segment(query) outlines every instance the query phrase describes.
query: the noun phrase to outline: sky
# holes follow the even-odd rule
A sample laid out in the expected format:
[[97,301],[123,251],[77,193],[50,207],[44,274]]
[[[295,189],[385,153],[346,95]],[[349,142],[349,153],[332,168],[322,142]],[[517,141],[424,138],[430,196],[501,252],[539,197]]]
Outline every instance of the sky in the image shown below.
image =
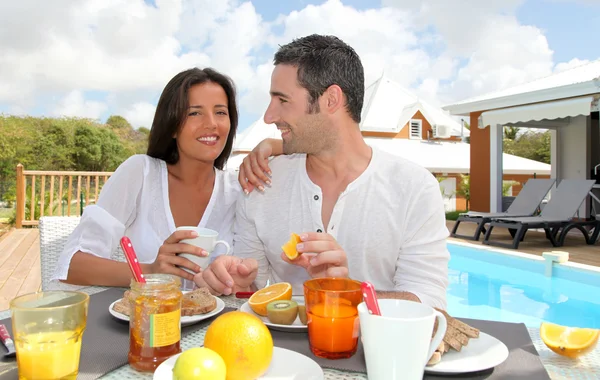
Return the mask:
[[35,0],[0,1],[0,114],[58,117],[65,116],[87,117],[103,122],[111,115],[125,116],[133,126],[150,128],[158,98],[166,83],[177,73],[191,67],[212,67],[232,77],[237,87],[240,112],[240,132],[262,116],[267,106],[273,55],[278,46],[312,33],[336,35],[353,47],[360,56],[364,66],[367,86],[383,74],[430,102],[440,106],[528,81],[595,60],[600,59],[593,32],[600,23],[600,0],[252,0],[57,0],[40,2]]

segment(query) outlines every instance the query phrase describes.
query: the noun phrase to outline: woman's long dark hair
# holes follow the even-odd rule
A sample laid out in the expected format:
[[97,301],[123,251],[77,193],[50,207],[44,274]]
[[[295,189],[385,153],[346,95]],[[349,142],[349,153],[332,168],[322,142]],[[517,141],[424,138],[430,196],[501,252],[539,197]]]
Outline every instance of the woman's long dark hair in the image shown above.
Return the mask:
[[214,167],[223,169],[231,153],[238,124],[238,111],[236,103],[236,92],[234,83],[229,77],[210,68],[201,69],[193,68],[178,74],[169,81],[162,93],[159,100],[150,132],[147,154],[152,157],[164,160],[168,164],[178,163],[179,157],[175,136],[186,119],[189,105],[188,90],[194,85],[210,82],[214,82],[222,87],[228,97],[228,111],[230,122],[230,130],[223,151],[215,160]]

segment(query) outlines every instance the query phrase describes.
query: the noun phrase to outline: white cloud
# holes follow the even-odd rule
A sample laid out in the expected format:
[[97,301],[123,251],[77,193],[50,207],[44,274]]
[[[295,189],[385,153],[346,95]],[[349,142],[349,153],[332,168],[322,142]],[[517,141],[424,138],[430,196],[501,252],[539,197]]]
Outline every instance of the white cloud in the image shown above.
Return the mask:
[[87,100],[85,100],[81,91],[75,90],[65,96],[59,103],[53,111],[54,116],[63,116],[82,117],[94,119],[98,119],[107,108],[106,104],[102,102]]
[[583,60],[576,58],[574,58],[568,62],[566,62],[558,63],[554,68],[554,72],[559,72],[574,68],[575,67],[590,63],[590,61],[588,60]]
[[[147,4],[142,0],[51,0],[0,1],[0,103],[5,109],[29,111],[35,108],[40,100],[68,94],[53,107],[53,113],[98,117],[104,112],[123,115],[135,126],[150,127],[159,93],[175,73],[193,66],[211,66],[231,76],[237,85],[242,116],[261,117],[267,105],[273,54],[279,45],[312,33],[335,34],[354,47],[362,59],[368,85],[383,73],[434,103],[446,103],[519,83],[585,62],[577,59],[555,65],[552,52],[542,31],[533,26],[519,24],[514,12],[525,0],[381,0],[383,6],[361,11],[346,5],[340,0],[330,0],[282,15],[272,22],[266,22],[249,0],[155,0],[156,6]],[[105,103],[85,99],[84,94],[91,92],[106,93]]]
[[[486,1],[472,0],[423,0],[418,5],[408,0],[383,0],[383,5],[397,7],[415,12],[415,16],[423,27],[432,26],[438,35],[437,40],[443,41],[443,46],[437,46],[443,53],[448,62],[440,71],[449,82],[439,86],[436,97],[445,103],[500,89],[550,74],[553,66],[552,52],[542,31],[536,27],[520,24],[513,13],[524,0],[490,0]],[[430,77],[421,86],[432,92],[432,81]],[[457,64],[458,59],[466,61],[460,68]],[[431,77],[436,78],[436,74],[431,71]]]
[[145,127],[149,129],[151,128],[154,115],[156,109],[156,105],[145,102],[139,102],[132,104],[129,108],[119,114],[126,118],[134,128]]

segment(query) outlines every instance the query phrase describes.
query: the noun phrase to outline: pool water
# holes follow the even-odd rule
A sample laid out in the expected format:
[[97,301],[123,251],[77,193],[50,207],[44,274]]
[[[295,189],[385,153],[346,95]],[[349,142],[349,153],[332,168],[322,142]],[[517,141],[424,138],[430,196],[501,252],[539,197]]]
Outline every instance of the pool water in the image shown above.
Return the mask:
[[451,254],[449,268],[448,311],[452,316],[510,322],[524,323],[531,327],[538,327],[542,321],[577,327],[600,328],[600,273],[591,272],[562,266],[554,271],[554,277],[544,276],[544,262],[511,256],[506,254],[449,243],[448,248]]

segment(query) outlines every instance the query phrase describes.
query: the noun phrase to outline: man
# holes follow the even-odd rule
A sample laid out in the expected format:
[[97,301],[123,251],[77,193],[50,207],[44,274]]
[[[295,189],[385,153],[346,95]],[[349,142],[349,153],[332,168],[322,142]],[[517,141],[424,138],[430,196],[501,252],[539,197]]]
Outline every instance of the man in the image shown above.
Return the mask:
[[[233,256],[221,256],[195,279],[198,285],[210,287],[215,294],[230,294],[234,291],[263,288],[268,278],[272,283],[283,281],[292,283],[294,294],[302,294],[302,282],[312,277],[350,277],[359,281],[371,281],[382,296],[407,299],[445,309],[446,301],[448,251],[446,247],[447,231],[442,197],[437,180],[426,170],[407,160],[370,147],[365,143],[359,127],[364,95],[364,72],[359,58],[354,50],[336,37],[311,35],[282,46],[275,55],[270,91],[271,100],[263,118],[267,124],[275,124],[282,134],[284,155],[278,156],[268,164],[272,172],[271,182],[264,178],[270,187],[261,192],[253,192],[237,204]],[[288,260],[281,250],[292,232],[300,234],[303,242],[296,247],[303,254],[293,261]],[[263,160],[247,159],[247,168],[253,165],[267,166]]]

